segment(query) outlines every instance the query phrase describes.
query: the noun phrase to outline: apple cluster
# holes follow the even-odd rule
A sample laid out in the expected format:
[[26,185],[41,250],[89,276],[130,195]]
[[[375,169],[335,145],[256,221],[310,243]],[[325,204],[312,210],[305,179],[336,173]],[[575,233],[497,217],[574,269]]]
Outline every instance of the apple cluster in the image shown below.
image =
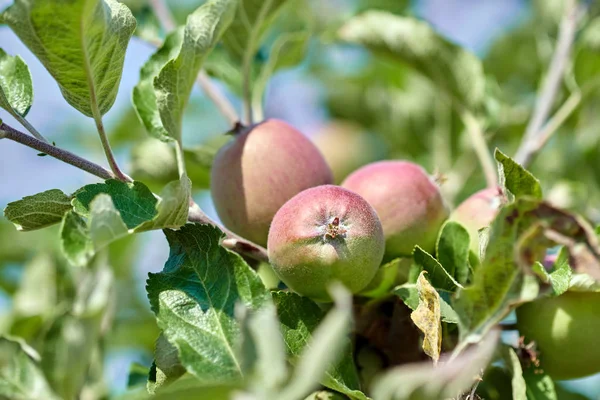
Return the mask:
[[[305,135],[283,121],[268,119],[241,132],[216,155],[211,174],[211,191],[217,212],[224,225],[234,232],[267,248],[270,262],[281,281],[294,291],[318,301],[328,301],[327,287],[334,280],[341,282],[354,293],[358,293],[371,282],[383,261],[410,256],[416,244],[428,252],[433,252],[439,229],[450,215],[436,182],[421,166],[407,161],[381,161],[368,164],[350,174],[339,186],[333,185],[333,174],[320,151]],[[456,209],[452,218],[464,224],[470,231],[474,249],[477,248],[477,231],[492,221],[500,204],[497,198],[501,193],[494,189],[477,193]]]

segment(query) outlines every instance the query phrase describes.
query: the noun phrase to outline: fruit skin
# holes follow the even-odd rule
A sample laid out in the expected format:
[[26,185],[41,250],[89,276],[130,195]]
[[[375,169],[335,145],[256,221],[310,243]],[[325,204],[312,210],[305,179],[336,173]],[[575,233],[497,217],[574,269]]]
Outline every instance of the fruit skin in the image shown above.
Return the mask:
[[449,212],[440,193],[438,186],[426,172],[423,168],[416,164],[405,161],[381,161],[369,164],[359,169],[346,178],[342,186],[357,193],[362,196],[371,204],[378,214],[382,224],[386,242],[386,259],[411,255],[415,245],[418,245],[428,252],[433,252],[439,229],[448,216]]
[[506,201],[505,196],[501,188],[496,187],[494,188],[487,188],[479,191],[469,197],[460,204],[452,213],[450,217],[451,220],[458,222],[466,228],[470,236],[470,249],[477,255],[479,255],[479,229],[490,226],[498,214],[502,206]]
[[332,281],[337,280],[343,284],[353,293],[357,293],[369,284],[375,275],[382,261],[384,250],[384,238],[381,224],[375,210],[360,196],[339,186],[325,185],[305,190],[288,201],[275,215],[269,232],[268,243],[269,260],[280,279],[293,291],[318,301],[331,301],[326,289]]
[[567,292],[557,297],[546,298],[522,305],[516,311],[518,328],[521,335],[525,336],[526,342],[533,340],[537,343],[541,368],[555,379],[575,379],[600,372],[600,347],[597,342],[600,325],[600,293],[582,292]]
[[240,134],[232,141],[220,149],[214,160],[211,172],[211,193],[218,215],[225,226],[240,235],[261,245],[266,245],[269,227],[274,215],[283,204],[301,191],[311,187],[332,183],[333,179],[331,170],[316,146],[300,132],[285,122],[274,119],[269,119]]

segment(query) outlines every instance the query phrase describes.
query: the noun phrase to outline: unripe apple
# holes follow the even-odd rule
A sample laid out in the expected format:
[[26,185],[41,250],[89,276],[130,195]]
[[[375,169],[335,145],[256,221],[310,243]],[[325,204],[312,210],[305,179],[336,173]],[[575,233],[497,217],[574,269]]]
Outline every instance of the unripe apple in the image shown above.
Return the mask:
[[284,204],[276,214],[271,225],[268,238],[268,250],[269,260],[280,279],[293,291],[318,301],[329,301],[327,288],[330,283],[337,280],[343,284],[353,293],[357,293],[368,285],[375,275],[381,263],[384,251],[384,241],[382,227],[375,210],[359,195],[338,186],[324,185],[303,191]]
[[470,246],[472,251],[479,256],[479,229],[490,226],[498,214],[500,209],[505,201],[505,197],[501,188],[496,187],[484,189],[472,195],[462,202],[452,213],[450,219],[458,222],[466,228],[470,236]]
[[332,172],[319,151],[308,138],[287,123],[274,119],[269,119],[238,135],[233,141],[222,147],[216,156],[211,171],[211,193],[219,217],[225,226],[240,235],[261,245],[266,245],[269,227],[274,215],[283,204],[298,193],[311,187],[332,183]]
[[580,378],[600,372],[600,347],[597,342],[600,329],[600,293],[584,292],[567,292],[559,296],[541,299],[523,305],[516,310],[517,324],[520,334],[524,336],[527,341],[535,341],[539,352],[540,368],[556,380]]
[[438,186],[422,167],[413,163],[404,161],[381,161],[364,166],[347,177],[342,186],[357,193],[366,199],[376,211],[381,221],[386,241],[386,259],[402,256],[410,256],[415,246],[418,245],[428,252],[433,251],[439,229],[448,216],[448,210],[442,198]]

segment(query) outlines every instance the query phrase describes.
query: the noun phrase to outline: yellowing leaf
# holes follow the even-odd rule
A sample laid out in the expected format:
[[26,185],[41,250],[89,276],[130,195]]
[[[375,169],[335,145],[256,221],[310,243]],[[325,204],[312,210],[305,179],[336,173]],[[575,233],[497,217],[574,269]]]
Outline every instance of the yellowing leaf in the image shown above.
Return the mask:
[[419,304],[416,310],[411,313],[411,319],[415,324],[424,334],[423,349],[427,355],[431,357],[436,364],[439,359],[441,348],[442,330],[441,323],[440,300],[439,295],[424,276],[426,272],[424,270],[419,276],[417,282],[417,288],[419,296]]

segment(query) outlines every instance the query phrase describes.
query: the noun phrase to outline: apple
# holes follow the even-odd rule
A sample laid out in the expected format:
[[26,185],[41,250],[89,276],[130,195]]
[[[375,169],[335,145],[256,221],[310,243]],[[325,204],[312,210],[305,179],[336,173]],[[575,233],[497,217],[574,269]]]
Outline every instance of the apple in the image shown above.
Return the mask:
[[311,187],[332,183],[332,172],[320,152],[311,141],[300,132],[285,122],[274,119],[269,119],[238,134],[235,139],[220,149],[215,158],[211,171],[211,193],[218,216],[226,227],[243,237],[261,245],[266,245],[269,227],[276,212],[284,203],[300,192]]
[[381,221],[386,241],[386,259],[411,255],[416,244],[429,252],[433,252],[439,229],[448,216],[448,210],[442,198],[438,185],[426,172],[421,166],[407,161],[381,161],[366,165],[354,172],[343,181],[342,186],[357,193],[366,199],[376,211]]
[[269,260],[280,279],[293,291],[318,301],[330,301],[327,289],[331,282],[339,281],[353,293],[357,293],[367,286],[376,274],[382,260],[385,246],[382,227],[375,210],[359,195],[341,187],[332,185],[324,185],[305,190],[286,202],[276,214],[272,222],[268,237],[268,250]]

